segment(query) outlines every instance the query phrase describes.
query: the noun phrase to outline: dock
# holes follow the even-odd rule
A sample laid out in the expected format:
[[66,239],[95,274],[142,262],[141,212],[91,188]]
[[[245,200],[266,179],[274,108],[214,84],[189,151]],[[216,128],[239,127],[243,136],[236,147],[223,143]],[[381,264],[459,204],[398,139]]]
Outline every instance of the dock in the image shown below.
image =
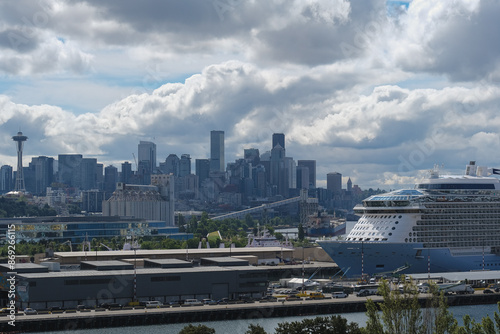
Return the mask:
[[[64,312],[51,314],[41,312],[37,315],[15,314],[15,326],[8,325],[8,316],[3,316],[0,321],[0,333],[29,332],[38,332],[64,330],[91,329],[114,327],[125,327],[177,323],[196,323],[208,321],[250,319],[277,317],[326,315],[366,311],[365,304],[368,297],[377,302],[383,301],[381,296],[359,297],[351,295],[346,298],[338,299],[307,300],[303,299],[283,302],[262,302],[246,303],[240,302],[232,304],[222,305],[187,306],[165,306],[157,308],[126,308],[118,310],[111,310],[99,309],[82,311],[68,310]],[[498,303],[500,299],[500,293],[488,294],[481,294],[477,293],[472,295],[455,295],[447,297],[449,306],[477,305]],[[426,306],[427,297],[423,296],[418,299],[422,306]]]

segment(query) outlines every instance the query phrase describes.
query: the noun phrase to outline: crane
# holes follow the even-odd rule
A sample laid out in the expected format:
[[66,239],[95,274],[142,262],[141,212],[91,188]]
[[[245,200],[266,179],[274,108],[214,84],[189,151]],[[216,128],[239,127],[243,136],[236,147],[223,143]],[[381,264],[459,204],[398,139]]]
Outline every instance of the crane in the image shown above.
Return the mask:
[[104,247],[109,251],[112,251],[112,249],[106,245],[102,243],[99,244]]
[[134,157],[134,161],[136,168],[136,170],[138,170],[138,166],[136,157],[134,153],[132,151],[133,159]]
[[72,253],[72,244],[70,240],[68,240],[62,243],[61,244],[61,245],[65,244],[69,244],[70,250]]

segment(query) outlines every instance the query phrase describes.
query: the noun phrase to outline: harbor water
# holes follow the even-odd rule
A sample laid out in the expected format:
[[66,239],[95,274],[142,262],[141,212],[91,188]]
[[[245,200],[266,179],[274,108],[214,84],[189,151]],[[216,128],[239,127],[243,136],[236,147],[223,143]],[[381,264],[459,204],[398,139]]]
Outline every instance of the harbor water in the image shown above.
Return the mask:
[[[271,318],[247,319],[225,321],[209,322],[203,322],[202,324],[215,329],[216,334],[233,334],[244,333],[251,324],[262,326],[268,334],[273,334],[279,323],[288,322],[300,321],[307,318],[314,318],[317,316],[309,316],[305,317],[293,317]],[[134,334],[138,333],[151,334],[176,334],[188,324],[186,323],[179,323],[177,324],[171,324],[144,326],[130,327],[103,328],[87,330],[74,330],[50,332],[44,332],[42,333],[63,334]],[[480,322],[482,318],[488,315],[493,321],[494,313],[498,308],[496,304],[489,304],[485,305],[463,306],[450,307],[449,309],[461,326],[463,316],[467,314],[471,316],[476,322]],[[360,327],[364,327],[367,319],[365,312],[359,312],[355,313],[345,313],[340,315],[348,320],[348,322],[356,322]],[[193,323],[195,326],[199,323]]]

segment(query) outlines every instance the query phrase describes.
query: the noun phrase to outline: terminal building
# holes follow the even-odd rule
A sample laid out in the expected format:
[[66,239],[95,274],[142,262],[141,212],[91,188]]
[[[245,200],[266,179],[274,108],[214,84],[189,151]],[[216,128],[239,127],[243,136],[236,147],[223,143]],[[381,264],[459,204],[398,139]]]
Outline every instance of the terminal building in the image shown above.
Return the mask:
[[[179,260],[144,260],[147,266],[135,269],[133,264],[122,261],[82,261],[80,270],[62,271],[49,271],[47,266],[32,264],[16,265],[19,269],[16,280],[17,306],[22,309],[29,307],[40,310],[52,307],[73,308],[80,304],[94,307],[103,303],[118,303],[125,306],[130,302],[156,300],[165,303],[193,298],[201,300],[207,298],[216,300],[224,298],[237,299],[241,296],[262,297],[266,291],[268,283],[267,269],[251,266],[247,260],[228,257],[215,257],[208,259],[201,259],[201,265],[192,262]],[[9,270],[8,265],[0,265],[0,278],[7,278]],[[8,286],[4,286],[0,296],[2,305],[6,305]]]

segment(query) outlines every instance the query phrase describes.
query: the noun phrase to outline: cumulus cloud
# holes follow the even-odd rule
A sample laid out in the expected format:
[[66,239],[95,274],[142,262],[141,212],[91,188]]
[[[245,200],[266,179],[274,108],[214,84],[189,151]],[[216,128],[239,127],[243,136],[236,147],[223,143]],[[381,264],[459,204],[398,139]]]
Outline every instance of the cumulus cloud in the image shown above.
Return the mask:
[[410,183],[435,163],[444,163],[455,170],[471,159],[483,165],[494,165],[500,119],[497,115],[500,93],[498,82],[500,47],[494,33],[498,28],[499,4],[491,0],[434,1],[414,0],[406,5],[388,8],[385,1],[310,0],[304,1],[159,1],[45,0],[37,2],[23,0],[0,3],[0,95],[0,129],[2,153],[0,162],[14,164],[15,154],[11,138],[19,128],[30,138],[25,147],[27,156],[79,153],[95,157],[107,164],[130,160],[140,139],[157,142],[160,162],[170,153],[189,153],[193,159],[209,157],[209,130],[224,130],[226,134],[226,162],[241,156],[244,148],[253,147],[263,152],[270,149],[272,132],[286,133],[287,154],[297,159],[316,159],[320,180],[330,171],[338,171],[358,185],[385,188]]

